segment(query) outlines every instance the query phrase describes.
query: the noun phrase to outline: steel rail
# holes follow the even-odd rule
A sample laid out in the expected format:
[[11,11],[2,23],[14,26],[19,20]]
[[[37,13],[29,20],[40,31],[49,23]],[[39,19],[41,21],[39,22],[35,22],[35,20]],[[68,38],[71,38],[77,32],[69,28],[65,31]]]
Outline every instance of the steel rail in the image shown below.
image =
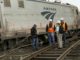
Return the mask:
[[48,46],[44,48],[39,50],[39,51],[34,52],[31,54],[27,56],[26,56],[26,54],[24,58],[23,56],[21,60],[24,60],[26,58],[26,60],[30,60],[30,59],[35,57],[43,52],[45,52],[49,49],[50,49],[51,46]]
[[77,41],[77,42],[72,45],[63,53],[55,60],[64,60],[65,57],[76,47],[80,44],[80,40]]
[[[25,45],[15,48],[16,49],[11,49],[2,53],[4,54],[0,56],[0,58],[7,56],[7,52],[8,53],[12,52],[18,49],[23,47],[27,47],[33,44],[27,44],[29,45]],[[18,56],[19,56],[19,55],[15,55]],[[20,56],[21,56],[22,55],[20,55]]]
[[[35,57],[43,52],[46,52],[49,48],[51,46],[49,46],[45,48],[33,53],[28,56],[25,55],[25,57],[22,57],[21,60],[24,60],[26,57],[27,60],[31,60],[30,59]],[[77,38],[74,37],[69,40],[75,40]],[[61,55],[60,54],[60,56],[61,56]]]

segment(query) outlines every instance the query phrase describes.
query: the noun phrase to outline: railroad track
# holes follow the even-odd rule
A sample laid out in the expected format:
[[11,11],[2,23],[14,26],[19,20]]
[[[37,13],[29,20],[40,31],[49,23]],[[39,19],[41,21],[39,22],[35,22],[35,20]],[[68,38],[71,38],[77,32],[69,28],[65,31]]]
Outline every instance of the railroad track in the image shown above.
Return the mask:
[[[20,46],[14,49],[9,50],[3,53],[5,54],[0,56],[0,60],[20,60],[23,55],[26,56],[34,52],[31,45],[33,44],[29,44],[21,46]],[[41,49],[47,46],[44,46],[46,45],[39,47],[39,49]],[[16,57],[16,58],[15,59],[15,57]]]
[[65,60],[80,60],[80,45],[79,45],[73,49],[64,59]]
[[[60,59],[64,59],[65,58],[65,56],[67,56],[67,54],[66,53],[69,53],[73,47],[77,46],[78,43],[80,42],[80,41],[79,42],[76,36],[70,39],[67,39],[70,40],[69,46],[66,47],[67,48],[59,49],[55,47],[55,48],[50,46],[44,46],[40,48],[38,51],[35,51],[36,52],[32,51],[31,43],[30,45],[24,45],[19,47],[18,48],[14,49],[6,53],[6,55],[2,57],[0,57],[0,60],[43,60],[44,59],[44,60],[51,60],[51,59],[60,60]],[[71,40],[72,40],[72,41]],[[57,45],[56,46],[57,46]],[[71,47],[72,46],[72,47]],[[66,54],[66,55],[65,55]],[[64,57],[64,58],[63,57]]]
[[[36,52],[29,56],[25,57],[24,57],[20,60],[63,60],[73,49],[74,48],[79,45],[80,41],[80,40],[76,39],[78,40],[74,39],[74,36],[72,42],[69,43],[69,46],[66,47],[61,49],[50,47],[52,46],[49,46],[40,51]],[[70,40],[71,40],[71,39],[70,38]]]
[[[68,47],[61,49],[55,48],[54,50],[52,47],[48,50],[44,52],[43,52],[35,57],[34,57],[31,59],[29,60],[62,60],[67,56],[65,55],[69,54],[73,47],[74,49],[75,45],[76,47],[78,43],[79,45],[80,41],[78,41],[72,45],[69,47]],[[27,60],[26,58],[25,60]]]
[[6,56],[12,53],[17,53],[15,52],[20,50],[19,49],[26,47],[32,46],[30,45],[32,44],[28,44],[26,45],[20,46],[16,48],[5,51],[1,52],[0,55],[0,60]]

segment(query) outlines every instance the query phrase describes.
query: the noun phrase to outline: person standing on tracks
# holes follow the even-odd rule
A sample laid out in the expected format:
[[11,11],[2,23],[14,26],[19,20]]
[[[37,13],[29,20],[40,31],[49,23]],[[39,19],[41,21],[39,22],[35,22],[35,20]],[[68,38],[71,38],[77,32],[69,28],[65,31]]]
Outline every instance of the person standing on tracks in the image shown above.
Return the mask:
[[61,25],[60,19],[58,22],[57,20],[56,27],[56,32],[57,36],[58,48],[63,48],[63,44],[62,37],[63,27]]
[[31,29],[32,42],[32,44],[33,50],[37,50],[39,45],[37,44],[39,44],[38,40],[37,29],[36,30],[37,26],[35,23]]
[[60,22],[61,20],[61,25],[63,28],[63,32],[64,30],[62,38],[64,43],[64,46],[65,48],[65,44],[69,41],[66,41],[66,33],[68,29],[68,26],[66,22],[64,22],[64,18],[61,18]]
[[53,22],[51,18],[50,20],[48,30],[48,40],[50,45],[53,46],[51,45],[55,44],[54,31],[55,33],[53,26]]

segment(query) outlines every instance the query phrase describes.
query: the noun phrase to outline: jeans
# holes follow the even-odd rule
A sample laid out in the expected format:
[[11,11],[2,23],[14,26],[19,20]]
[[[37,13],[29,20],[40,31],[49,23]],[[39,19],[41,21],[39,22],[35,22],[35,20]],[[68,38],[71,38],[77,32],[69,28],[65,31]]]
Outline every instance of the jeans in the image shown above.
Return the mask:
[[64,32],[62,36],[63,41],[67,40],[66,39],[66,34]]
[[32,37],[32,45],[33,49],[38,49],[39,43],[38,38],[36,37]]
[[67,32],[63,33],[63,37],[62,37],[64,44],[64,48],[67,44],[68,46],[69,41],[67,40],[66,39],[66,33]]
[[50,45],[56,44],[55,43],[54,33],[48,33],[48,40]]

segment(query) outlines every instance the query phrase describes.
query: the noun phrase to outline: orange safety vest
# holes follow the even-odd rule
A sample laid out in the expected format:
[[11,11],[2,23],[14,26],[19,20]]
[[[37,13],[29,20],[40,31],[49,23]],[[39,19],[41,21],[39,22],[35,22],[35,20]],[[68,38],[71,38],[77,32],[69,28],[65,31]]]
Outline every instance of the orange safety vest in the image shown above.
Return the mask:
[[48,28],[48,32],[54,32],[56,31],[52,28]]

